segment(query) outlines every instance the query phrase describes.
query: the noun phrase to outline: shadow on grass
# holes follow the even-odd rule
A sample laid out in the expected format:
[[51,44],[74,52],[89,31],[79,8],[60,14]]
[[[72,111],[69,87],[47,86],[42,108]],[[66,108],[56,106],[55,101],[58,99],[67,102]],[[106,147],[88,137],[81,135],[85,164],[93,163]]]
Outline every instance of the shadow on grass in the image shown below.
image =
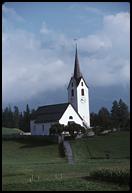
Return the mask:
[[89,181],[102,182],[106,182],[112,184],[117,184],[121,186],[122,185],[123,186],[127,185],[128,187],[130,185],[129,181],[124,183],[123,183],[119,181],[114,181],[114,178],[113,180],[109,180],[106,178],[107,179],[102,179],[90,176],[82,176],[84,177],[80,177],[84,180]]
[[32,148],[40,146],[48,146],[50,145],[57,144],[57,137],[51,136],[25,136],[27,137],[23,137],[18,139],[12,139],[12,140],[17,142],[18,143],[24,144],[19,148]]

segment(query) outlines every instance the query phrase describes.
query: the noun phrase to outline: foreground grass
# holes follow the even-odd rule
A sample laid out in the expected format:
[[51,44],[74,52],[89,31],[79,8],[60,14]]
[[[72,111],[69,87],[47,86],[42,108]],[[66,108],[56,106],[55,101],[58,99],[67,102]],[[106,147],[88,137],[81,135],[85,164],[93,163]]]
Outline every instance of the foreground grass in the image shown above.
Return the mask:
[[128,190],[130,189],[126,186],[120,186],[115,184],[111,184],[102,182],[94,181],[89,181],[83,180],[80,178],[72,178],[74,179],[69,179],[51,180],[35,182],[30,183],[8,184],[7,186],[3,186],[4,191],[5,190],[8,190],[13,191],[11,190],[24,191],[32,191],[30,190],[39,191],[47,191],[45,190],[52,191],[89,191],[123,191]]
[[[86,179],[85,177],[90,175],[90,171],[91,172],[102,167],[105,168],[125,168],[129,169],[129,159],[126,159],[122,153],[122,157],[120,149],[120,158],[118,153],[118,159],[113,158],[107,159],[89,159],[86,155],[81,159],[80,155],[82,146],[82,152],[86,154],[88,152],[84,150],[84,142],[83,142],[79,140],[75,141],[71,141],[74,152],[75,164],[73,165],[69,165],[66,158],[60,157],[57,143],[53,140],[52,142],[47,139],[43,138],[35,138],[27,137],[26,139],[10,140],[4,140],[2,146],[3,149],[2,154],[2,189],[4,190],[17,191],[22,190],[26,191],[35,190],[53,190],[59,191],[70,190],[74,191],[79,190],[88,191],[86,190],[99,191],[110,191],[114,190],[118,191],[123,190],[127,190],[129,189],[128,185],[123,185],[121,186],[117,184],[94,180]],[[80,142],[80,149],[78,149],[79,153],[78,155],[76,146]],[[119,135],[120,143],[122,143],[121,137]],[[126,145],[126,152],[128,148],[128,145]],[[96,151],[97,152],[96,148],[94,147]],[[86,140],[85,143],[86,146]]]
[[4,165],[5,170],[3,173],[3,190],[37,190],[92,190],[127,190],[130,188],[126,185],[121,186],[117,184],[109,183],[102,181],[91,180],[87,180],[83,177],[88,176],[89,176],[90,171],[94,170],[100,166],[106,167],[107,168],[115,166],[116,168],[117,164],[120,169],[124,164],[128,166],[129,166],[129,164],[128,160],[121,160],[115,163],[115,160],[111,161],[106,160],[100,161],[98,163],[94,161],[93,163],[92,160],[86,163],[71,165],[66,164],[68,163],[49,164],[37,163],[26,164],[24,163],[22,164],[18,163],[16,168],[13,164],[8,165]]

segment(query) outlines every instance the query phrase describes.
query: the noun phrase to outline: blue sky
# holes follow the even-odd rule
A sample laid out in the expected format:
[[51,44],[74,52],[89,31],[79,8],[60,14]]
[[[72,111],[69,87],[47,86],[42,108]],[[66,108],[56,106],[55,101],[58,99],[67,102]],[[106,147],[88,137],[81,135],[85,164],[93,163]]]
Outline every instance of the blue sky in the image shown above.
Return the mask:
[[97,111],[102,106],[111,107],[113,100],[121,98],[129,105],[130,55],[130,8],[129,3],[96,3],[98,2],[91,3],[87,2],[81,3],[76,2],[54,3],[53,2],[47,3],[31,3],[20,2],[16,3],[4,3],[2,11],[2,23],[3,27],[2,32],[2,40],[3,74],[2,78],[3,86],[3,106],[10,104],[13,105],[18,105],[22,107],[27,103],[32,107],[36,107],[41,105],[54,103],[65,102],[67,101],[67,86],[73,72],[74,64],[75,47],[74,38],[78,38],[78,50],[81,70],[90,88],[90,105],[91,111]]

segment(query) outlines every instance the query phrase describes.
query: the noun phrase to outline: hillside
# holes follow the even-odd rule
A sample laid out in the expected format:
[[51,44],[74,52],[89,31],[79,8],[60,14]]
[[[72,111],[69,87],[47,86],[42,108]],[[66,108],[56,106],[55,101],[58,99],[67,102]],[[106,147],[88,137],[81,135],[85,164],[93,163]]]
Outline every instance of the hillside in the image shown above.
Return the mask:
[[[126,185],[110,184],[106,182],[102,181],[93,181],[95,180],[87,181],[84,177],[89,175],[89,172],[101,167],[110,168],[114,168],[118,166],[119,170],[125,167],[129,169],[129,159],[124,159],[124,152],[128,152],[125,155],[129,156],[129,141],[129,133],[122,132],[114,135],[98,137],[87,139],[79,139],[74,141],[70,141],[72,145],[73,152],[75,160],[75,165],[68,165],[66,157],[60,157],[58,146],[56,142],[47,137],[34,137],[28,136],[25,138],[17,139],[3,140],[2,145],[2,189],[5,191],[27,190],[28,191],[32,190],[37,191],[41,190],[42,191],[46,190],[59,191],[70,190],[74,191],[79,190],[83,191],[96,190],[105,191],[122,190],[127,190],[130,188]],[[92,155],[97,156],[104,155],[103,151],[109,147],[111,148],[112,155],[118,154],[118,159],[89,159],[88,146],[92,152],[93,150]],[[118,144],[119,148],[114,151],[113,147]],[[110,145],[106,145],[104,149],[103,147],[106,142]],[[120,153],[122,148],[122,154]]]
[[96,136],[92,138],[84,138],[71,141],[71,144],[75,161],[78,162],[83,161],[87,161],[87,159],[103,159],[107,158],[111,159],[120,158],[129,158],[130,156],[130,133],[128,132],[119,132],[115,133],[112,133],[108,135],[102,136]]
[[2,127],[2,135],[13,135],[11,134],[15,135],[13,134],[19,134],[23,132],[19,129],[17,128],[10,128]]

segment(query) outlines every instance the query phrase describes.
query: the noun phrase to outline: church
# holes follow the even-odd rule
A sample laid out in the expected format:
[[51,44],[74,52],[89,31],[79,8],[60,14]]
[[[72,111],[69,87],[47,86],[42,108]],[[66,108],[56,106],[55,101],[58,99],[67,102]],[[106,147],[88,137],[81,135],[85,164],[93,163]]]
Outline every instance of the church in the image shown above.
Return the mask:
[[65,125],[66,125],[70,122],[74,122],[86,128],[90,128],[90,121],[89,100],[89,88],[80,70],[80,68],[78,56],[77,46],[76,44],[75,60],[74,69],[74,73],[69,82],[68,89],[67,87],[68,93],[68,103],[58,104],[49,105],[38,107],[38,108],[32,116],[31,118],[30,125],[31,135],[49,135],[50,133],[50,128],[53,124],[58,123]]

